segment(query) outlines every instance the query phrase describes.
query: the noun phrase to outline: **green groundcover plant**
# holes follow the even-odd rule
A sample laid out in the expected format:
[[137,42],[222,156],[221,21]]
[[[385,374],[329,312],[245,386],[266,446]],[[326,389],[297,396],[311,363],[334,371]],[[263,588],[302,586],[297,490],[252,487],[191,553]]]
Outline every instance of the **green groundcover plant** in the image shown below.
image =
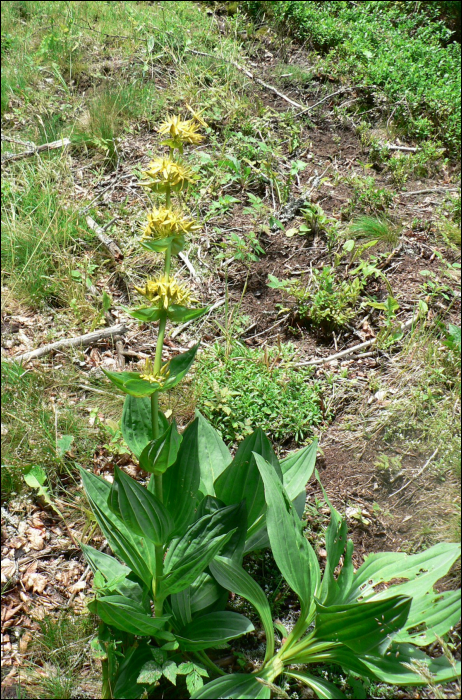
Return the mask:
[[[128,313],[144,322],[159,322],[155,359],[140,372],[105,373],[126,394],[121,425],[124,439],[144,470],[152,474],[146,487],[116,467],[113,484],[82,469],[81,473],[88,501],[114,556],[108,555],[86,544],[81,547],[94,573],[94,597],[88,608],[100,618],[99,632],[91,646],[103,665],[102,698],[164,697],[165,684],[184,684],[193,698],[269,698],[282,692],[275,684],[282,673],[311,687],[319,698],[343,698],[339,690],[306,670],[310,664],[334,663],[355,676],[401,685],[425,685],[429,676],[437,683],[456,679],[460,669],[446,655],[433,660],[420,649],[446,634],[458,620],[459,591],[435,592],[432,586],[447,573],[460,554],[456,544],[440,544],[420,554],[387,553],[370,555],[355,574],[352,562],[352,542],[347,540],[346,521],[333,508],[326,536],[327,563],[323,576],[313,549],[303,535],[301,518],[305,503],[305,485],[314,471],[317,442],[279,461],[261,428],[246,437],[233,458],[217,432],[199,413],[182,435],[158,408],[159,393],[175,387],[189,370],[197,351],[197,346],[163,364],[162,349],[167,320],[178,323],[201,315],[206,309],[191,308],[191,293],[170,274],[171,258],[183,248],[185,234],[197,226],[171,207],[171,193],[185,188],[192,175],[182,162],[174,159],[175,150],[182,152],[184,143],[200,143],[199,126],[204,121],[196,113],[193,119],[170,118],[160,127],[170,151],[169,157],[153,160],[142,184],[165,197],[165,206],[152,209],[141,244],[165,255],[164,275],[138,290],[149,303]],[[244,554],[269,546],[284,579],[300,600],[300,617],[277,651],[269,603],[260,587],[243,568]],[[255,629],[251,621],[243,615],[225,609],[230,591],[248,600],[259,614],[266,637],[266,651],[259,669],[247,674],[226,674],[206,654]],[[388,586],[395,578],[404,582]]]

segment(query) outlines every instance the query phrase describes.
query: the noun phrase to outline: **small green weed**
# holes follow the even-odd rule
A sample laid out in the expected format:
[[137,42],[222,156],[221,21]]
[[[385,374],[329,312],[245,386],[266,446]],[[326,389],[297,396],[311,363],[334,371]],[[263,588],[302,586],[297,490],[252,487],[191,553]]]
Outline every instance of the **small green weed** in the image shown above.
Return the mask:
[[222,434],[223,438],[229,442],[240,441],[258,425],[275,440],[282,442],[292,439],[299,443],[311,436],[313,428],[323,422],[321,407],[321,386],[312,379],[312,370],[298,371],[289,367],[293,349],[290,345],[280,352],[277,348],[267,351],[249,349],[236,344],[227,358],[221,346],[215,345],[210,353],[202,357],[197,372],[197,407]]
[[353,187],[353,193],[352,197],[349,201],[342,209],[342,217],[348,219],[355,213],[360,212],[367,214],[374,214],[386,212],[392,204],[394,196],[394,192],[383,188],[378,188],[374,177],[360,177],[356,175],[345,179],[345,181]]
[[298,281],[280,281],[272,275],[269,276],[270,281],[268,286],[281,289],[295,300],[294,312],[299,320],[319,327],[326,332],[330,332],[335,328],[344,326],[356,315],[356,306],[361,292],[364,286],[364,280],[357,276],[348,280],[337,280],[334,268],[326,266],[321,270],[313,269],[308,280]]
[[392,225],[387,219],[370,216],[362,216],[353,221],[348,228],[348,234],[355,239],[363,239],[367,241],[375,240],[384,248],[395,248],[399,241],[399,231],[398,227]]

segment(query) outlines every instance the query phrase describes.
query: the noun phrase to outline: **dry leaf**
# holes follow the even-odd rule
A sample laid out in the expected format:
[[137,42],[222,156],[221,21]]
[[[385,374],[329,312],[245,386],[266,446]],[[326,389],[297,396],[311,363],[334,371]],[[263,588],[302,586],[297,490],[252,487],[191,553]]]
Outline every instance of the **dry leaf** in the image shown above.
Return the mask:
[[26,573],[23,578],[23,582],[26,589],[30,590],[34,593],[43,593],[48,583],[48,581],[46,577],[40,574],[34,573]]
[[1,584],[5,584],[12,578],[15,573],[16,569],[15,562],[10,559],[5,559],[1,560]]
[[68,590],[69,590],[70,594],[72,594],[76,593],[85,589],[87,585],[86,581],[82,580],[83,581],[78,581],[70,586]]
[[30,527],[27,533],[30,545],[32,549],[39,551],[44,548],[44,537],[43,532],[39,529]]
[[22,654],[26,653],[29,642],[32,640],[33,636],[30,632],[25,632],[20,639],[19,644],[19,650],[21,654]]

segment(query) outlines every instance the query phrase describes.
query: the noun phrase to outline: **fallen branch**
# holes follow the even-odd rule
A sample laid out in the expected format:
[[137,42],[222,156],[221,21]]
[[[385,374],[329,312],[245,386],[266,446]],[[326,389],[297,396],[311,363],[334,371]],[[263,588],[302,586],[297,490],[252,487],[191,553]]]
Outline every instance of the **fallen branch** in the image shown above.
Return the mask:
[[[328,363],[345,356],[355,353],[359,350],[372,346],[377,342],[377,337],[369,340],[324,358],[317,358],[307,361],[295,364],[294,366],[297,367]],[[416,320],[417,316],[415,316],[400,326],[402,331],[403,331],[411,327]]]
[[186,253],[180,252],[178,254],[180,258],[184,263],[188,269],[193,279],[197,279],[198,275],[192,264],[189,259],[189,258]]
[[278,90],[273,86],[256,77],[252,72],[231,59],[227,59],[211,54],[191,49],[187,49],[188,52],[197,55],[221,60],[234,66],[238,70],[243,73],[252,80],[280,97],[293,106],[303,110],[306,110],[305,106],[296,102],[283,93]]
[[411,196],[415,195],[422,194],[437,192],[446,192],[459,191],[459,188],[427,188],[429,189],[418,190],[420,191],[406,192],[400,192],[399,195],[402,196]]
[[89,345],[102,339],[116,335],[124,335],[129,330],[123,323],[118,325],[102,329],[76,337],[64,339],[44,346],[35,350],[11,357],[10,360],[17,362],[27,361],[39,358],[55,350],[59,350],[63,348],[83,346]]
[[405,152],[416,152],[420,150],[419,148],[415,147],[409,147],[396,145],[386,143],[388,144],[384,144],[386,148],[390,149],[388,150],[393,150]]
[[7,162],[16,161],[29,156],[42,152],[64,147],[71,144],[70,138],[65,138],[59,140],[38,146],[34,146],[20,153],[15,154],[13,153],[7,153],[2,156],[1,160],[2,164]]
[[116,242],[108,236],[105,233],[104,229],[97,224],[91,216],[87,216],[86,219],[87,224],[91,230],[93,230],[100,241],[105,247],[108,251],[111,256],[116,262],[120,262],[124,259],[124,255]]
[[335,96],[344,92],[353,90],[358,88],[354,87],[345,87],[341,89],[326,96],[314,104],[310,106],[305,108],[294,116],[298,117],[310,111],[324,102]]
[[436,449],[420,470],[406,483],[396,491],[388,496],[391,497],[396,495],[406,488],[422,474],[425,469],[426,469],[437,454],[440,448],[436,448]]

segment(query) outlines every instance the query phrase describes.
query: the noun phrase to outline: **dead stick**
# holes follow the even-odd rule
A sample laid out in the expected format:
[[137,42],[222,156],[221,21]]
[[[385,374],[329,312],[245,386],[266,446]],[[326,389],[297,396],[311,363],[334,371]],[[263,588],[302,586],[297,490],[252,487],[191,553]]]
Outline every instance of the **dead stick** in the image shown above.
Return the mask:
[[4,155],[1,160],[2,164],[5,163],[18,160],[41,152],[55,149],[64,147],[71,144],[70,139],[66,138],[38,146],[35,146],[27,150],[17,154],[9,153]]
[[189,53],[197,55],[221,60],[234,66],[238,70],[243,73],[252,80],[263,86],[266,89],[271,91],[293,106],[303,110],[306,110],[305,106],[296,102],[283,93],[278,90],[273,86],[264,82],[264,81],[257,77],[250,71],[233,60],[227,59],[207,53],[191,49],[187,49]]
[[[377,342],[377,337],[364,342],[350,348],[348,348],[333,355],[331,355],[325,358],[316,358],[308,361],[295,364],[294,366],[299,367],[327,363],[344,356],[354,353],[367,347],[369,347]],[[403,331],[412,326],[416,319],[416,317],[414,317],[401,326],[401,330]]]
[[63,348],[83,346],[87,346],[102,339],[116,335],[124,335],[128,330],[126,326],[122,324],[85,334],[77,337],[64,339],[44,346],[35,350],[8,358],[16,362],[27,361],[39,358],[55,350],[59,350]]
[[93,230],[100,241],[106,248],[112,257],[116,262],[120,262],[124,259],[124,255],[116,242],[108,236],[105,233],[104,229],[97,224],[92,217],[88,216],[87,215],[86,220],[87,224],[91,230]]
[[399,195],[402,196],[410,196],[435,192],[446,192],[459,191],[459,188],[427,188],[429,189],[418,190],[420,191],[406,192],[400,192]]
[[414,481],[418,478],[429,465],[439,451],[439,446],[433,453],[421,469],[417,472],[418,473],[414,476],[398,490],[392,493],[389,497],[395,496],[410,485]]
[[350,87],[345,87],[335,92],[331,93],[312,105],[303,109],[303,111],[294,116],[298,117],[310,111],[324,102],[335,96],[344,92],[352,90],[358,88]]

